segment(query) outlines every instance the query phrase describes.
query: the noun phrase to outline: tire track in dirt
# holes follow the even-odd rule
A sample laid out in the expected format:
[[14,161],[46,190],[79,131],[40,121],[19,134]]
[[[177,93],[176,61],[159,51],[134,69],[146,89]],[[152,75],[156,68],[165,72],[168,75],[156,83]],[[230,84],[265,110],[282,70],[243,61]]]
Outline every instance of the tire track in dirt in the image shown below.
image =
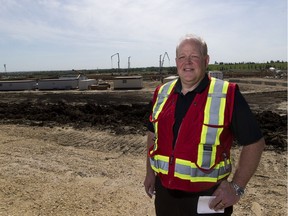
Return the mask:
[[[85,148],[94,149],[98,151],[105,152],[114,152],[124,154],[129,153],[135,155],[144,153],[146,150],[146,137],[142,135],[129,134],[125,135],[114,134],[107,131],[89,130],[76,130],[72,128],[58,127],[49,128],[47,127],[36,127],[34,131],[24,126],[17,126],[17,134],[20,136],[25,133],[26,138],[35,138],[37,139],[55,142],[57,144],[63,146],[70,146],[80,148]],[[14,125],[6,125],[3,130],[8,134],[12,134]]]
[[67,146],[71,146],[83,148],[91,148],[99,151],[106,152],[118,152],[122,154],[128,153],[135,154],[142,154],[145,150],[145,137],[141,136],[133,135],[116,135],[103,131],[89,131],[87,134],[87,131],[83,131],[67,130],[69,131],[62,130],[58,130],[55,134],[57,144]]

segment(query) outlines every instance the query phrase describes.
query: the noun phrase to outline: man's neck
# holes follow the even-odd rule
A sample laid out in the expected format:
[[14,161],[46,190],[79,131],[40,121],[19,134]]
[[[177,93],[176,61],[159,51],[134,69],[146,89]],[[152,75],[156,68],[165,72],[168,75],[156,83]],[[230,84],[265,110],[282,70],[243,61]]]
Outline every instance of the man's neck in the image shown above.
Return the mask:
[[202,79],[197,82],[192,84],[186,84],[182,82],[181,81],[182,87],[182,91],[181,89],[182,94],[186,95],[185,94],[194,90],[195,90],[200,83]]

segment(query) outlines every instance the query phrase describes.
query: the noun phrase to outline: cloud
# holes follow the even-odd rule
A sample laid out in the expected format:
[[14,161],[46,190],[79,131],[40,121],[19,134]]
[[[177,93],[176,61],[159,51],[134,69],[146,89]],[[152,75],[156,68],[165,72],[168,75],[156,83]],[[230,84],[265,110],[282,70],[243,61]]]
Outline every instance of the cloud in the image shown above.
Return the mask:
[[[85,67],[94,67],[96,62],[86,63],[96,58],[100,68],[110,67],[110,57],[113,53],[120,52],[121,58],[125,59],[131,55],[131,67],[140,66],[157,66],[159,55],[167,51],[171,60],[174,58],[175,48],[179,38],[187,33],[195,33],[203,37],[208,43],[212,61],[241,61],[248,59],[259,60],[273,57],[285,59],[285,48],[287,33],[287,10],[287,3],[283,0],[274,1],[270,0],[245,0],[239,1],[225,0],[209,0],[205,1],[197,0],[117,0],[0,0],[1,5],[0,12],[0,44],[10,56],[20,57],[24,55],[36,55],[40,65],[44,68],[53,65],[64,68],[71,66],[68,60],[58,61],[59,57],[72,59],[73,63]],[[8,56],[0,53],[0,57],[6,61],[13,61]],[[45,60],[46,55],[52,56],[47,64]],[[7,44],[13,44],[9,49]],[[261,51],[262,47],[267,51]]]

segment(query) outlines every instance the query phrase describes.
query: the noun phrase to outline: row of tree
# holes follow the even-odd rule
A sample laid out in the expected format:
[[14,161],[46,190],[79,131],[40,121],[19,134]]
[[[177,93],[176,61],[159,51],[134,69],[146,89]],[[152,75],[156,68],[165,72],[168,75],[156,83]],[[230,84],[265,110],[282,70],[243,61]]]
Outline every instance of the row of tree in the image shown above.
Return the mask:
[[[87,75],[92,74],[102,74],[107,73],[111,75],[129,75],[149,73],[156,74],[160,74],[160,67],[140,67],[138,68],[130,68],[128,72],[128,68],[118,69],[86,69],[80,70],[74,71],[76,70],[54,71],[42,71],[20,72],[6,72],[0,74],[0,78],[18,78],[16,79],[23,78],[29,78],[33,79],[42,78],[56,78],[60,76],[69,74],[69,75],[82,73]],[[280,70],[287,71],[287,62],[281,61],[269,61],[271,62],[261,63],[248,62],[246,63],[242,62],[238,63],[231,63],[215,62],[215,64],[210,64],[208,67],[208,71],[238,72],[259,72],[268,71],[272,67],[276,69],[276,70]],[[177,70],[175,66],[173,67],[165,67],[161,68],[161,73],[166,74],[176,74]]]

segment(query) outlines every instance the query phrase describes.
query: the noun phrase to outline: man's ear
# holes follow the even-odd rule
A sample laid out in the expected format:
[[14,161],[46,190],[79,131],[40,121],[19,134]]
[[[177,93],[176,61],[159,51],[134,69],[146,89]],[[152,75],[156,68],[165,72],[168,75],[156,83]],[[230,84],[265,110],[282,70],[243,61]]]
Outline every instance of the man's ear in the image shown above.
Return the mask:
[[175,60],[177,72],[178,75],[178,61],[176,56]]
[[210,60],[210,56],[208,54],[205,59],[205,67],[207,68]]

